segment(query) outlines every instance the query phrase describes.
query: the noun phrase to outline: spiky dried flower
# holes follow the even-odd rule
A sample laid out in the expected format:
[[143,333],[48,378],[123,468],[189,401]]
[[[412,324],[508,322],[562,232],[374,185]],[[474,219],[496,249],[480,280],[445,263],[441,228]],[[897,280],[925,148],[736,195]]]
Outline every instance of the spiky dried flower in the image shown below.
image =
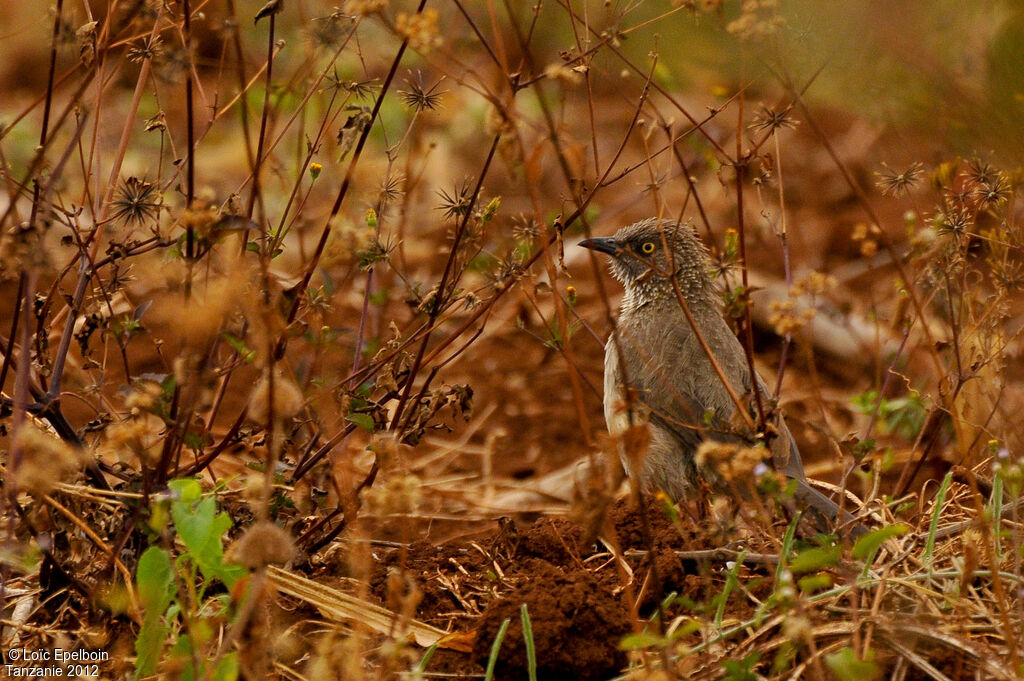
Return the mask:
[[369,99],[373,97],[376,91],[380,89],[381,85],[378,79],[368,79],[361,81],[352,81],[343,85],[344,89],[352,93],[355,98],[362,100]]
[[179,84],[190,68],[191,64],[188,51],[180,45],[169,45],[163,48],[157,58],[153,60],[154,72],[161,81],[170,84]]
[[380,87],[380,83],[377,79],[373,78],[360,81],[351,81],[342,79],[336,72],[325,78],[329,87],[338,90],[343,90],[352,94],[356,100],[365,100],[371,98]]
[[332,49],[337,48],[348,36],[354,23],[354,17],[345,14],[336,8],[331,14],[323,17],[317,17],[312,20],[308,35],[310,41],[315,48]]
[[495,269],[490,275],[492,285],[495,290],[500,291],[507,289],[514,284],[521,278],[525,271],[520,257],[516,252],[512,252],[503,257]]
[[788,106],[781,111],[777,111],[764,105],[762,105],[749,127],[754,130],[773,134],[778,130],[787,128],[791,129],[796,127],[800,123],[791,117],[792,106]]
[[387,261],[397,246],[397,241],[394,237],[388,236],[383,239],[377,238],[373,238],[368,247],[358,252],[359,263],[358,265],[361,270],[366,270],[376,263]]
[[518,241],[527,242],[531,242],[538,238],[541,232],[541,225],[528,216],[520,215],[512,218],[512,235]]
[[738,267],[738,261],[735,257],[715,251],[710,254],[710,259],[709,274],[713,279],[720,280],[725,280],[728,275]]
[[1024,288],[1024,265],[1014,261],[1001,261],[993,265],[993,277],[1001,286],[1010,291],[1017,291]]
[[151,39],[145,39],[129,49],[127,55],[128,60],[133,63],[139,63],[143,61],[157,59],[162,53],[162,48],[160,36],[156,36]]
[[922,176],[924,167],[922,163],[916,162],[901,172],[892,171],[884,162],[881,166],[885,169],[874,174],[879,178],[876,184],[881,190],[883,195],[893,197],[905,194],[916,185]]
[[418,112],[437,109],[440,103],[441,97],[448,91],[439,91],[438,89],[443,79],[443,77],[427,88],[423,84],[418,78],[416,82],[409,82],[409,91],[399,91],[399,95],[403,102],[410,108]]
[[1010,189],[1009,184],[1004,177],[1000,176],[991,182],[979,185],[975,193],[981,205],[985,208],[991,209],[997,207],[1001,204],[1006,201],[1010,193]]
[[939,234],[950,235],[959,238],[966,235],[973,223],[971,216],[967,211],[953,205],[945,205],[935,216],[933,221],[935,228]]
[[972,181],[978,184],[989,184],[994,182],[1002,176],[1002,173],[985,161],[975,158],[968,163],[968,168],[966,172],[967,177]]
[[440,210],[444,210],[445,217],[450,219],[467,215],[471,208],[473,200],[473,191],[468,180],[464,180],[462,184],[454,187],[451,193],[443,189],[438,190],[438,194],[442,200],[441,206],[436,207]]
[[114,210],[113,219],[129,225],[134,224],[141,225],[146,222],[156,220],[162,205],[162,201],[155,185],[133,176],[126,179],[118,189],[112,202]]
[[667,174],[663,172],[659,172],[656,176],[652,177],[647,183],[642,186],[641,192],[646,195],[655,194],[664,186],[667,184],[670,179]]
[[969,193],[971,198],[983,209],[994,209],[1004,202],[1009,196],[1011,189],[1010,183],[1003,172],[980,160],[976,159],[971,161],[965,174],[964,190]]
[[396,200],[404,193],[405,176],[399,173],[387,175],[382,181],[379,190],[381,204],[386,204]]

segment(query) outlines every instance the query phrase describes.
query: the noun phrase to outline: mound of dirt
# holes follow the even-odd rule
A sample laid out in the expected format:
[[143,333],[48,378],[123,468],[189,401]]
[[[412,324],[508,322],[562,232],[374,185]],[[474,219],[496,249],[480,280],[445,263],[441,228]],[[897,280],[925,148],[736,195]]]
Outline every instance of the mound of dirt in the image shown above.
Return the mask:
[[675,592],[695,603],[704,600],[713,578],[706,564],[681,559],[676,552],[711,548],[708,536],[692,530],[687,522],[672,518],[659,500],[645,497],[641,510],[629,499],[618,500],[609,510],[607,539],[624,551],[633,576],[630,584],[604,543],[587,537],[582,526],[565,517],[546,517],[521,526],[506,518],[482,535],[435,544],[419,542],[381,554],[370,588],[386,603],[388,576],[400,572],[415,583],[422,596],[415,617],[440,627],[470,634],[475,642],[471,654],[438,649],[427,671],[463,677],[482,674],[501,625],[507,618],[510,623],[500,647],[495,679],[526,679],[528,663],[521,614],[524,603],[532,625],[538,679],[603,679],[617,675],[628,662],[619,644],[633,629],[630,598],[635,600],[641,618],[649,615],[666,593]]
[[618,646],[618,641],[631,630],[628,612],[621,595],[615,595],[610,584],[604,583],[585,568],[560,568],[540,559],[531,559],[522,567],[531,577],[508,595],[491,602],[479,621],[473,655],[481,664],[486,664],[493,643],[503,622],[507,619],[510,623],[500,649],[495,670],[498,678],[525,678],[528,660],[521,609],[525,605],[531,625],[536,657],[537,679],[576,679],[587,681],[604,679],[615,675],[626,663],[626,655]]

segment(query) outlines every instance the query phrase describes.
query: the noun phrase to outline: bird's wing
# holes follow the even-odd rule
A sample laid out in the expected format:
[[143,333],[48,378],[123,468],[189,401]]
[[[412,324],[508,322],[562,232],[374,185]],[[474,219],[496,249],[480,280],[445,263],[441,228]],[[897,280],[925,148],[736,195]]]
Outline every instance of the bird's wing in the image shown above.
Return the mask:
[[[606,356],[606,391],[612,373],[618,396],[624,395],[624,385],[628,383],[633,390],[636,403],[632,408],[644,411],[652,421],[674,433],[686,452],[695,449],[702,440],[709,438],[721,441],[743,441],[742,433],[731,427],[736,408],[692,332],[676,323],[663,323],[649,315],[639,323],[628,319],[621,323],[614,339],[609,340]],[[744,367],[718,360],[738,395],[749,391],[749,377]],[[727,335],[724,342],[740,346],[723,322],[719,319]],[[722,339],[708,338],[713,347],[721,347]]]
[[[606,355],[605,392],[614,387],[622,396],[623,375],[650,416],[651,421],[673,432],[686,452],[693,452],[704,439],[748,444],[753,439],[746,421],[739,417],[736,406],[686,320],[660,318],[656,315],[645,315],[638,319],[627,318],[620,324],[617,335],[622,365],[620,369],[618,353],[610,339]],[[716,349],[716,360],[736,395],[747,402],[748,415],[756,422],[756,410],[751,399],[753,390],[748,365],[741,345],[716,310],[714,314],[702,315],[701,328],[708,345]],[[803,480],[804,474],[796,446],[783,419],[779,416],[775,421],[776,436],[771,444],[773,466],[790,477]],[[759,376],[757,382],[763,396],[770,394]],[[614,374],[614,386],[610,385],[610,373]]]

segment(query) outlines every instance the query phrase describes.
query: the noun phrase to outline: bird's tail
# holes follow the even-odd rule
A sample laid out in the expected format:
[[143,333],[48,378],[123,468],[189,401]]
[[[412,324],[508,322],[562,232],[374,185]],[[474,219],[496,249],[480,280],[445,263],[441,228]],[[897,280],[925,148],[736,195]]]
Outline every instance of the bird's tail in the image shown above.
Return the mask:
[[849,532],[852,538],[856,539],[868,532],[867,528],[855,520],[849,512],[843,510],[840,518],[840,508],[836,503],[817,490],[810,486],[806,480],[796,479],[797,485],[795,496],[800,508],[805,509],[807,513],[821,532],[830,532],[837,529],[845,532]]

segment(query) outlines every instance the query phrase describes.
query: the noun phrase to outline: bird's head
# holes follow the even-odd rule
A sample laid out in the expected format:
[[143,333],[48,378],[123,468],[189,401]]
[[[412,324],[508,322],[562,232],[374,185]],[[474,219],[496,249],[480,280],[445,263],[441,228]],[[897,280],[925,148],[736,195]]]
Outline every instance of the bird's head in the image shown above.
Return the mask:
[[681,293],[690,300],[703,299],[711,294],[711,283],[708,275],[709,263],[706,249],[691,227],[668,220],[649,218],[622,228],[613,236],[587,239],[581,242],[580,246],[607,254],[611,257],[611,273],[626,288],[627,304],[640,305],[665,298],[676,299],[672,276],[678,282]]

